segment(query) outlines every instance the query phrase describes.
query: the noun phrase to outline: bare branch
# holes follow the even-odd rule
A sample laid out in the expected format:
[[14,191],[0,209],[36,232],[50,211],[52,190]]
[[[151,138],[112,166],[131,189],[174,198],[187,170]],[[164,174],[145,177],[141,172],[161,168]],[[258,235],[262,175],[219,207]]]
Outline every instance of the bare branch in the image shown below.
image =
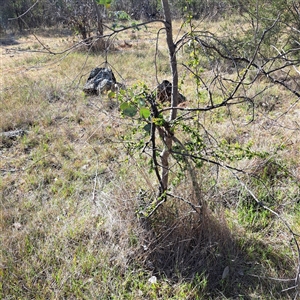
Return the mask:
[[22,14],[14,18],[8,18],[8,21],[16,20],[18,19],[22,19],[22,17],[26,15],[28,13],[34,8],[37,3],[38,5],[39,0],[37,0],[35,3]]

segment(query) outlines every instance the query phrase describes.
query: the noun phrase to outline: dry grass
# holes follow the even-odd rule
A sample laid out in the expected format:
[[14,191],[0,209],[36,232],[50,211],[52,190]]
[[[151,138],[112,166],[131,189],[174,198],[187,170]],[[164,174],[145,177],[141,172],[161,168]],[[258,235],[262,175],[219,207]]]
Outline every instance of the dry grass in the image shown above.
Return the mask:
[[[42,46],[31,36],[17,38],[19,45],[1,46],[2,75],[0,114],[0,132],[23,129],[26,134],[13,138],[1,137],[0,151],[1,227],[1,257],[0,274],[2,278],[1,295],[3,299],[235,299],[289,299],[295,291],[281,293],[281,290],[291,286],[294,282],[278,281],[269,278],[294,278],[296,269],[297,255],[286,227],[276,218],[253,204],[245,191],[227,170],[220,170],[205,164],[198,175],[203,197],[209,204],[208,214],[204,220],[179,198],[170,200],[148,222],[136,214],[151,202],[156,189],[154,175],[147,172],[147,158],[129,154],[128,143],[132,141],[123,139],[134,125],[132,120],[121,118],[117,107],[112,107],[111,99],[84,96],[81,89],[91,69],[107,60],[111,65],[118,81],[129,86],[143,80],[152,90],[157,84],[154,65],[156,32],[159,26],[136,32],[124,33],[115,44],[117,51],[88,55],[81,51],[55,56],[22,50],[39,50]],[[299,137],[297,124],[300,112],[298,102],[279,88],[273,86],[257,99],[254,121],[245,125],[251,116],[246,104],[229,111],[223,110],[199,115],[199,120],[214,136],[233,144],[238,142],[242,145],[253,144],[253,150],[270,153],[269,157],[253,160],[241,159],[233,162],[234,166],[266,179],[263,183],[247,176],[242,178],[261,200],[265,201],[289,221],[294,231],[299,231]],[[53,37],[52,33],[39,35],[41,41],[57,52],[73,43],[73,38],[64,35]],[[183,180],[172,187],[172,192],[197,205],[192,190],[190,177],[186,174]],[[158,56],[158,80],[169,79],[168,57],[162,35]],[[188,78],[182,88],[190,106],[196,103],[195,88]],[[203,132],[210,149],[218,146]],[[188,54],[183,50],[179,55],[179,60],[185,60]],[[215,31],[224,28],[224,24],[213,24]],[[157,282],[152,284],[147,280],[155,274]],[[266,83],[260,82],[255,89],[263,89]]]

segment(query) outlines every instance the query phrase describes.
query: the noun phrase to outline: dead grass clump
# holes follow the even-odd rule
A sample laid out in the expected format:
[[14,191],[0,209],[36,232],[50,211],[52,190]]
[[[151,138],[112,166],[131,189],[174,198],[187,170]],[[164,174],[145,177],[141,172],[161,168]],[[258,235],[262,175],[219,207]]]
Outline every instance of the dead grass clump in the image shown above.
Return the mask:
[[[29,96],[30,91],[28,91],[25,87],[22,92],[14,86],[13,88],[8,89],[4,92],[2,100],[0,106],[1,119],[0,120],[0,131],[2,132],[12,130],[21,129],[25,129],[32,125],[37,117],[37,112],[38,110],[33,99]],[[22,86],[19,87],[22,91]]]
[[35,80],[25,75],[26,76],[19,76],[13,79],[10,83],[10,87],[6,88],[3,94],[3,100],[0,106],[1,115],[3,116],[0,121],[0,130],[5,131],[19,129],[27,129],[33,125],[38,123],[46,115],[45,111],[50,112],[51,110],[48,106],[54,102],[65,101],[65,92],[63,87],[55,85],[50,80],[46,82],[39,80]]
[[221,224],[216,227],[217,223],[212,221],[211,215],[202,218],[195,212],[190,212],[186,207],[185,212],[181,210],[183,207],[180,208],[180,213],[174,204],[166,204],[164,208],[157,212],[151,223],[153,238],[150,242],[148,255],[146,261],[150,261],[153,266],[154,270],[160,274],[165,274],[167,277],[175,279],[174,275],[178,278],[193,278],[197,273],[200,274],[206,269],[208,261],[206,255],[210,251],[214,248],[218,251],[222,248],[227,251],[232,242],[231,234],[226,225],[225,219],[217,221]]
[[[94,170],[94,178],[87,178],[85,189],[80,182],[80,177],[75,176],[67,177],[67,166],[63,166],[58,170],[52,170],[55,177],[51,179],[51,184],[44,184],[40,178],[46,174],[41,171],[41,165],[37,164],[31,171],[32,178],[39,177],[40,181],[30,188],[31,192],[24,190],[25,198],[21,195],[17,202],[5,192],[7,196],[4,206],[4,212],[1,224],[5,230],[5,241],[1,246],[5,250],[3,254],[2,267],[4,296],[12,295],[24,298],[33,298],[36,294],[43,298],[61,297],[78,298],[87,297],[91,299],[100,294],[108,298],[113,293],[120,293],[124,276],[128,277],[128,285],[134,284],[134,278],[128,270],[134,258],[134,250],[138,245],[139,237],[142,231],[137,224],[134,209],[135,198],[123,183],[117,180],[113,173],[109,182],[105,180],[106,175],[99,170]],[[44,190],[48,190],[46,199],[43,198]],[[76,162],[71,170],[76,169]],[[11,181],[8,185],[17,184]],[[119,190],[115,192],[116,185]],[[26,178],[29,179],[29,173]]]
[[81,41],[77,42],[73,41],[74,42],[68,46],[74,48],[76,52],[82,53],[86,53],[93,54],[102,53],[108,51],[117,51],[118,47],[115,42],[110,40],[98,38],[91,38],[85,41]]

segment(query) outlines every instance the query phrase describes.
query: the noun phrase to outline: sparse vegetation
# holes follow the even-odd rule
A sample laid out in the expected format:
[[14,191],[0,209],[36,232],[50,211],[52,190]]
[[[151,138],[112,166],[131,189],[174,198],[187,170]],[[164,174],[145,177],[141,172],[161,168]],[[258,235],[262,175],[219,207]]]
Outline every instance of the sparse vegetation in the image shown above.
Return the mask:
[[[53,55],[38,52],[43,46],[31,35],[16,37],[18,44],[1,46],[2,72],[0,119],[1,260],[0,265],[1,287],[0,294],[3,299],[293,299],[299,287],[294,288],[299,256],[297,245],[283,218],[294,232],[300,233],[299,194],[299,100],[294,94],[279,86],[272,85],[267,79],[255,80],[257,74],[251,69],[247,75],[248,97],[254,100],[208,112],[202,112],[185,124],[179,124],[176,133],[189,151],[204,151],[207,158],[216,158],[232,167],[221,168],[219,164],[210,164],[194,159],[199,170],[196,174],[202,198],[207,204],[205,216],[197,214],[198,200],[193,190],[192,181],[178,153],[174,152],[175,167],[170,174],[170,187],[168,192],[174,196],[171,201],[166,201],[151,217],[147,217],[157,193],[156,179],[149,157],[142,154],[144,139],[148,140],[147,130],[143,130],[145,124],[120,112],[119,104],[137,96],[137,91],[153,92],[159,80],[170,79],[167,48],[163,36],[157,36],[160,25],[152,24],[133,32],[121,32],[113,42],[114,51],[91,53],[82,50]],[[211,72],[211,66],[218,66],[220,73],[233,81],[232,66],[224,61],[213,61],[199,44],[189,43],[178,52],[180,79],[180,91],[186,96],[188,108],[209,103],[206,91],[194,86],[190,76],[182,62],[190,61],[189,69],[195,68],[206,83],[217,74]],[[118,101],[117,95],[84,96],[82,88],[91,69],[106,62],[111,66],[119,82],[126,83],[128,89]],[[73,37],[63,34],[47,35],[45,30],[35,34],[42,43],[58,53],[73,45]],[[237,31],[233,22],[220,20],[202,26],[211,32],[226,32],[226,36],[233,37]],[[289,74],[291,85],[299,92],[299,63]],[[216,86],[217,94],[216,103],[222,103],[222,93]],[[3,134],[15,130],[22,130],[21,134],[10,136]],[[183,30],[178,21],[175,25],[175,34]],[[157,37],[159,41],[158,50],[151,44]],[[245,171],[236,175],[235,168]],[[197,131],[192,129],[197,120]]]

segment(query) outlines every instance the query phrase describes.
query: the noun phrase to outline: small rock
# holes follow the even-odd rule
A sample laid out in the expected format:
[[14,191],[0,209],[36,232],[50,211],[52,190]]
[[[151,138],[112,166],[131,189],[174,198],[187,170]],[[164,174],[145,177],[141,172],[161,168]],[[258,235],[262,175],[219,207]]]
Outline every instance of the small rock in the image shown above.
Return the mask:
[[229,266],[226,266],[223,272],[222,276],[222,280],[227,278],[229,274]]
[[13,229],[20,230],[22,228],[22,224],[18,222],[15,222],[15,224],[14,222],[12,226],[15,228]]
[[157,282],[157,277],[155,276],[151,276],[148,280],[149,283],[152,284],[156,284]]

